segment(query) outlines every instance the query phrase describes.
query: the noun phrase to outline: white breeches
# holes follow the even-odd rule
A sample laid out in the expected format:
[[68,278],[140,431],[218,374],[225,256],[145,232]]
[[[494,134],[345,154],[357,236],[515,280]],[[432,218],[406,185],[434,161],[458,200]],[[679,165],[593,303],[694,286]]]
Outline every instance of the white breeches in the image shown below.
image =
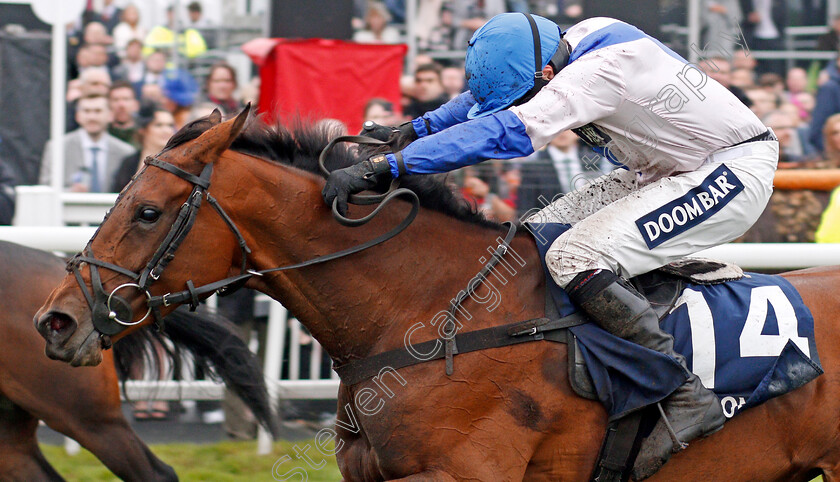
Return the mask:
[[572,224],[571,228],[554,241],[546,255],[547,266],[558,285],[564,288],[580,272],[596,269],[608,269],[627,278],[644,273],[701,250],[731,241],[742,235],[761,215],[772,192],[773,180],[778,158],[778,142],[751,142],[716,152],[697,170],[664,178],[641,187],[637,183],[635,173],[623,169],[607,174],[560,198],[529,218],[526,222]]

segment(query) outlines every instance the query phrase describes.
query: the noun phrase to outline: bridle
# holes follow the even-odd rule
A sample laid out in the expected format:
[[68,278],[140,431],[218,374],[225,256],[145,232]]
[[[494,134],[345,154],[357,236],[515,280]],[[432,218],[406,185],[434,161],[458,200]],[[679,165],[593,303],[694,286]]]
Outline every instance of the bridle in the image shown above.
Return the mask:
[[[419,212],[419,199],[413,191],[399,187],[395,179],[386,193],[375,195],[353,195],[348,202],[359,205],[379,204],[369,215],[358,219],[346,218],[337,212],[337,203],[333,203],[332,212],[337,221],[346,226],[359,226],[368,222],[396,197],[406,197],[413,207],[402,221],[388,232],[359,245],[298,263],[259,271],[248,269],[248,255],[252,252],[236,225],[209,191],[214,162],[207,163],[198,177],[156,156],[145,158],[145,165],[162,169],[192,184],[193,188],[180,210],[168,233],[140,273],[95,258],[91,244],[110,215],[111,210],[84,249],[67,262],[67,271],[73,273],[91,310],[93,325],[102,337],[114,335],[151,317],[159,330],[164,326],[160,308],[187,302],[192,311],[196,310],[202,296],[215,292],[222,296],[229,294],[241,287],[252,277],[324,263],[362,251],[391,239],[409,226]],[[174,258],[178,249],[193,227],[202,199],[206,199],[226,224],[237,240],[241,253],[240,274],[197,287],[191,280],[186,281],[186,290],[155,296],[150,293],[151,285],[159,279],[166,267]],[[325,177],[330,174],[324,164],[328,153],[338,142],[352,142],[371,145],[384,145],[388,143],[364,136],[342,136],[334,139],[323,149],[319,157],[319,168]],[[139,320],[133,321],[134,314],[130,304],[117,292],[131,287],[144,294],[148,310]],[[99,268],[103,268],[128,277],[132,281],[118,285],[109,293],[103,288]],[[90,267],[91,289],[89,290],[81,272],[82,262]]]

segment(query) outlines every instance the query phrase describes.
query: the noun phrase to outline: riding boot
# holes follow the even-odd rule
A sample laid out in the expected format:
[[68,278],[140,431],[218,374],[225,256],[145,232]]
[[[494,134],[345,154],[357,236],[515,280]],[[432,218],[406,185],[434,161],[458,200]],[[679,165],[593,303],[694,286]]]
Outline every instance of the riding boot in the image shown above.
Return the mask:
[[[607,331],[624,339],[670,356],[677,360],[690,375],[685,383],[679,387],[660,404],[666,417],[659,419],[650,435],[643,441],[634,470],[634,479],[641,480],[655,473],[670,457],[672,452],[680,451],[684,444],[698,437],[709,435],[723,427],[725,420],[721,406],[715,394],[704,387],[697,376],[688,372],[684,357],[673,350],[673,337],[660,329],[658,317],[647,300],[629,283],[608,270],[594,270],[579,274],[566,288],[573,302],[583,310],[591,320]],[[668,423],[680,444],[674,443]]]

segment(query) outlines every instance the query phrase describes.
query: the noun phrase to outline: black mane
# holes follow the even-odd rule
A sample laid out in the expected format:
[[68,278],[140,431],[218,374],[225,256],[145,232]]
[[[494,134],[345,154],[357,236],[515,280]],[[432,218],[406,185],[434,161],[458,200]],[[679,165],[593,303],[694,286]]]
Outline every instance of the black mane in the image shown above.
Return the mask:
[[[231,150],[278,162],[320,175],[318,160],[320,153],[334,135],[334,131],[327,125],[298,122],[291,129],[279,123],[271,126],[259,119],[253,119],[232,144]],[[423,207],[437,211],[463,221],[488,227],[498,228],[499,224],[488,220],[464,199],[453,192],[446,182],[447,178],[443,175],[416,175],[404,177],[401,181],[401,187],[407,187],[417,193]],[[375,149],[367,148],[348,148],[346,144],[339,144],[331,151],[326,160],[325,165],[330,171],[349,166],[373,154]],[[205,117],[187,124],[170,139],[164,150],[176,147],[198,137],[212,126],[209,120]]]

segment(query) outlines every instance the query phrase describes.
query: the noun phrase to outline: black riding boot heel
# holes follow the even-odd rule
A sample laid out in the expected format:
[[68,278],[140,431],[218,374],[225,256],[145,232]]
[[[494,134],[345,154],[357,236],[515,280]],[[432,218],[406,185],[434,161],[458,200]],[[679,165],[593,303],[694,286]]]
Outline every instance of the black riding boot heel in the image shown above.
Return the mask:
[[[687,370],[684,357],[673,351],[673,337],[660,329],[659,320],[649,303],[631,284],[607,270],[596,270],[581,273],[565,288],[574,303],[585,312],[589,318],[610,333],[645,347],[673,357]],[[704,387],[696,375],[691,374],[686,382],[661,403],[665,416],[658,421],[650,435],[644,440],[634,468],[634,478],[640,480],[653,474],[669,459],[672,453],[680,450],[690,440],[716,432],[723,426],[725,419],[720,403],[714,393]],[[668,424],[672,427],[679,444],[674,443]]]

